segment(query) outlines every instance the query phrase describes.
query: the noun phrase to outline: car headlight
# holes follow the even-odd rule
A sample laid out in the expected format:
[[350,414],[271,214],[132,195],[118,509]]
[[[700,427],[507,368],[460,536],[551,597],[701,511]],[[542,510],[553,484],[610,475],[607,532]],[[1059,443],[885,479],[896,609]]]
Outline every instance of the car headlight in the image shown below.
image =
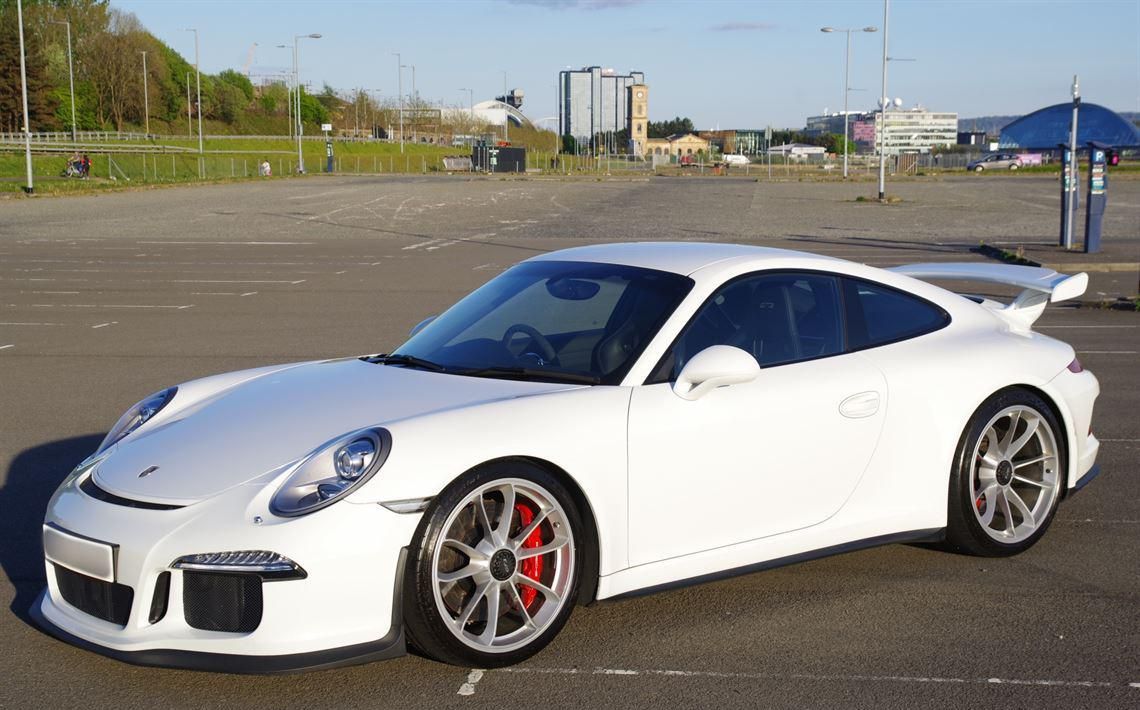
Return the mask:
[[96,451],[88,460],[96,458],[110,447],[130,434],[151,419],[171,401],[178,391],[178,387],[171,387],[156,393],[140,401],[126,411],[114,425]]
[[270,510],[276,515],[288,517],[310,513],[332,504],[371,478],[383,464],[391,450],[391,437],[387,429],[371,428],[357,431],[326,443],[303,459],[294,469],[275,493],[270,504]]

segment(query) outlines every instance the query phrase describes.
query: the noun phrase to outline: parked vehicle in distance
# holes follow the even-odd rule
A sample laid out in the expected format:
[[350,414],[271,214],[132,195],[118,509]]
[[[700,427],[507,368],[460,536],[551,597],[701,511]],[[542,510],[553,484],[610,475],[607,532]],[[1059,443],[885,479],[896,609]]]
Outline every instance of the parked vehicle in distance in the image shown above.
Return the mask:
[[972,161],[967,164],[967,170],[971,171],[980,172],[987,170],[1018,170],[1021,166],[1021,161],[1018,155],[1010,153],[992,153],[976,160]]
[[[427,318],[391,353],[271,366],[207,377],[162,390],[126,410],[95,452],[66,477],[48,504],[42,533],[47,585],[30,612],[39,625],[65,641],[132,663],[237,672],[313,669],[402,655],[408,642],[428,657],[469,668],[501,667],[531,657],[555,638],[577,604],[659,590],[893,542],[936,542],[960,552],[997,558],[1023,552],[1042,538],[1062,501],[1094,478],[1099,444],[1090,427],[1099,385],[1068,344],[1031,330],[1047,304],[1083,294],[1088,275],[1066,276],[1044,268],[980,263],[915,264],[886,270],[839,259],[779,249],[712,243],[625,243],[587,246],[537,255],[499,274],[436,318]],[[1023,289],[1011,304],[952,293],[927,280],[996,282]],[[900,595],[940,584],[904,570],[905,584],[888,575],[880,583]],[[971,621],[1001,612],[1003,601],[971,599]],[[719,609],[688,609],[702,629],[719,624]],[[1066,553],[1081,554],[1071,534]]]
[[722,157],[724,163],[730,166],[744,166],[748,165],[752,162],[748,156],[740,154],[724,154]]

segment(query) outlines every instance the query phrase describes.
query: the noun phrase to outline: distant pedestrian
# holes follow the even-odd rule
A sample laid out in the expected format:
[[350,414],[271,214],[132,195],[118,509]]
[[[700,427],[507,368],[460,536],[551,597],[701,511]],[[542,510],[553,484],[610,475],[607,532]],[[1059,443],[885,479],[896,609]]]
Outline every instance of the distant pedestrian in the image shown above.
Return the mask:
[[259,175],[263,177],[268,177],[272,175],[271,169],[271,165],[267,159],[263,159],[263,161],[259,165]]
[[90,176],[90,172],[91,162],[87,154],[82,155],[82,166],[81,170],[82,176],[85,179]]

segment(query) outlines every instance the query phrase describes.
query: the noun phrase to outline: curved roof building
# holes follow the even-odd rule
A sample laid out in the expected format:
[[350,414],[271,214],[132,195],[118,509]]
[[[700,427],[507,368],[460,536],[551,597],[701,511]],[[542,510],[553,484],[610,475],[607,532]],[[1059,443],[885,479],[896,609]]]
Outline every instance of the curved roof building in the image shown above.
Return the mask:
[[[1073,104],[1065,103],[1043,108],[1020,118],[1007,125],[1000,131],[1000,148],[1052,149],[1063,143],[1068,144]],[[1140,147],[1140,131],[1130,122],[1113,111],[1097,104],[1082,103],[1079,110],[1077,144],[1082,147],[1089,141],[1095,141],[1119,148],[1126,147]]]

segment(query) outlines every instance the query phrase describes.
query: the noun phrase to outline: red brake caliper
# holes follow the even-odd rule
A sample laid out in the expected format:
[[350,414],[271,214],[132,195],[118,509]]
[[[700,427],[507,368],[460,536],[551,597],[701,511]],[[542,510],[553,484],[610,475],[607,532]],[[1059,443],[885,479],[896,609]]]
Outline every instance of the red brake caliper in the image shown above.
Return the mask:
[[[540,581],[544,564],[541,555],[521,560],[520,569],[522,575],[536,581]],[[536,588],[516,584],[523,606],[529,608],[538,594]],[[520,527],[524,528],[534,520],[534,514],[529,507],[521,503],[517,503],[514,509],[518,512]],[[542,545],[540,528],[536,528],[526,539],[522,544],[522,548],[535,548]]]

